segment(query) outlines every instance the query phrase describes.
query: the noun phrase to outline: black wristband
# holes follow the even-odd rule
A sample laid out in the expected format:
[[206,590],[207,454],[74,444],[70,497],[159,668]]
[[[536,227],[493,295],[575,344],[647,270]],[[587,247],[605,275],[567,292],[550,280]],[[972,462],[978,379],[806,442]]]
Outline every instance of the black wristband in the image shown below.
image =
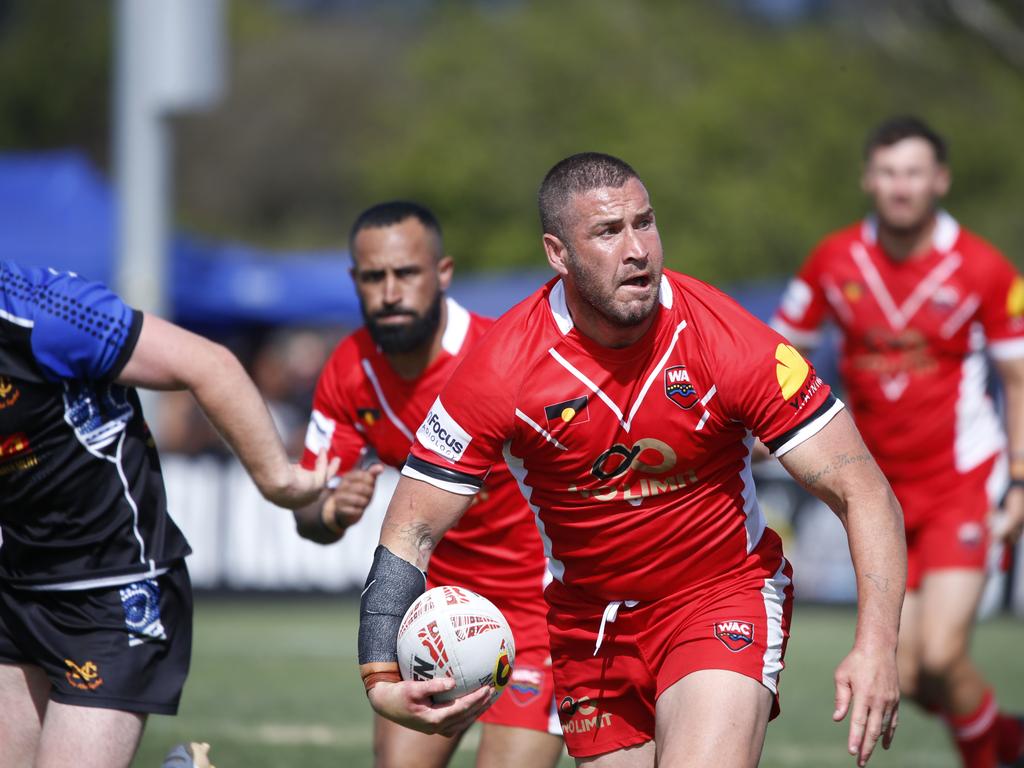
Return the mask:
[[361,598],[358,643],[359,665],[372,663],[397,661],[397,639],[401,622],[410,605],[426,590],[426,576],[417,567],[395,555],[382,545],[378,545]]
[[1009,488],[1011,489],[1017,487],[1024,488],[1024,478],[1011,478],[1009,482]]

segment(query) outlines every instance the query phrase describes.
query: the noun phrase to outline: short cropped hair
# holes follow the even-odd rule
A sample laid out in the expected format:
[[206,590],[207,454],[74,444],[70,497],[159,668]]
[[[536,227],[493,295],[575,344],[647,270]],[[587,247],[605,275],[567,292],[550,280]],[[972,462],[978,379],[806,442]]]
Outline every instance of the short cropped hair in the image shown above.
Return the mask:
[[358,215],[349,232],[349,251],[353,252],[355,240],[359,232],[365,229],[388,227],[414,217],[430,232],[437,238],[437,258],[441,257],[444,251],[441,226],[434,214],[426,207],[416,202],[400,200],[379,203],[368,208]]
[[942,164],[946,164],[948,155],[948,145],[944,138],[920,118],[910,115],[903,115],[888,118],[873,129],[869,134],[864,145],[864,159],[868,161],[875,150],[882,147],[887,147],[909,138],[922,138],[932,146],[936,160]]
[[594,152],[584,152],[567,157],[552,167],[545,176],[538,193],[538,206],[543,232],[555,235],[565,243],[565,224],[561,214],[573,195],[604,187],[620,188],[631,179],[639,177],[635,170],[625,161],[610,155]]

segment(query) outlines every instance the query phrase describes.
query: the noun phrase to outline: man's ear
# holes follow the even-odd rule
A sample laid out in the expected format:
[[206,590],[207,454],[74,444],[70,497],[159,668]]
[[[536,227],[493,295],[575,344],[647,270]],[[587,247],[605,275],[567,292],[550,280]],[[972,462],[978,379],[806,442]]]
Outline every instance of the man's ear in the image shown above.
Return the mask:
[[544,249],[548,261],[553,270],[560,275],[564,276],[568,274],[568,270],[566,263],[568,256],[568,249],[561,239],[555,235],[550,233],[544,233],[542,239]]
[[437,262],[437,269],[440,288],[443,291],[447,291],[451,283],[454,269],[454,261],[451,256],[445,255]]

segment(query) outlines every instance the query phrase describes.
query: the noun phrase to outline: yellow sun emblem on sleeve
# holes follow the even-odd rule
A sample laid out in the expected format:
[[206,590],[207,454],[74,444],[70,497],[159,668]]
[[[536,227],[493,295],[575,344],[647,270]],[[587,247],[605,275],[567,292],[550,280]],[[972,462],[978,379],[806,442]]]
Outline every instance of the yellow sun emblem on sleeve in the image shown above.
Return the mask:
[[1012,318],[1021,317],[1024,313],[1024,278],[1017,276],[1013,281],[1008,292],[1006,306],[1007,314]]
[[775,356],[777,361],[776,374],[783,398],[787,400],[798,392],[806,380],[810,369],[809,365],[800,353],[793,346],[783,343],[779,343],[775,351]]

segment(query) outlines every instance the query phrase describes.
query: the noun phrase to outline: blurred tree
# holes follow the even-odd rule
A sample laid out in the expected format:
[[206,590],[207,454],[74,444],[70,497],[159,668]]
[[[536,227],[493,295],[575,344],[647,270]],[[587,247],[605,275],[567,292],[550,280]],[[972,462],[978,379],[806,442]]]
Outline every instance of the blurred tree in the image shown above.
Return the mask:
[[101,164],[107,156],[110,115],[111,5],[90,0],[1,0],[0,5],[0,148],[46,148],[76,145],[86,149]]

